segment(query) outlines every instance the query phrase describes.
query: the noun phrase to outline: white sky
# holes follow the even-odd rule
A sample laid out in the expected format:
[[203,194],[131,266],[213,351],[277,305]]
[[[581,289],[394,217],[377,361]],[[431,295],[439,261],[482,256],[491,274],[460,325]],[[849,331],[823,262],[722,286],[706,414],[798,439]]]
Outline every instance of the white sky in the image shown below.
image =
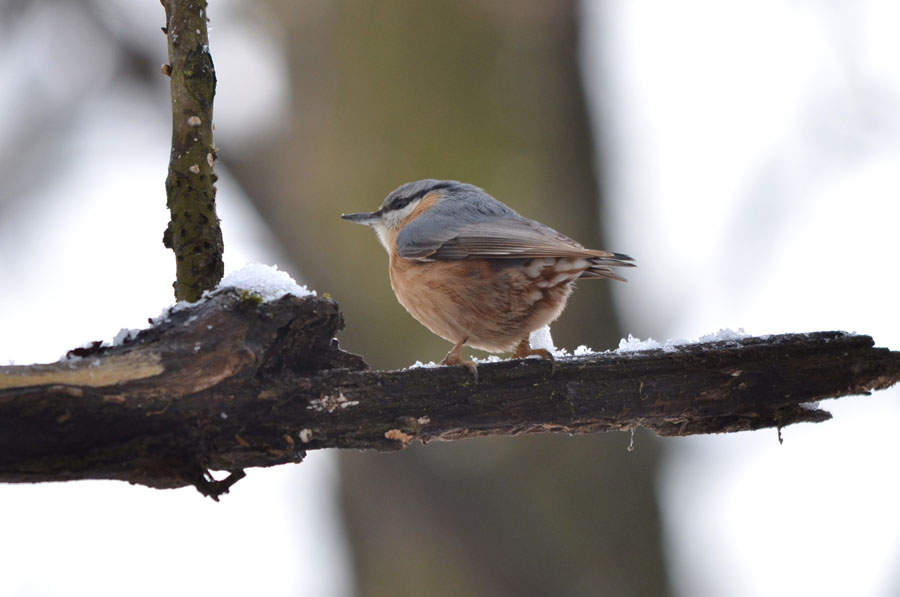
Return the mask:
[[[896,315],[900,166],[900,73],[898,69],[900,4],[890,1],[810,3],[769,0],[751,2],[620,0],[585,0],[584,65],[597,123],[608,141],[603,147],[609,210],[605,222],[617,249],[635,256],[639,265],[626,287],[615,288],[631,332],[644,337],[694,337],[726,326],[761,333],[841,329],[871,334],[878,345],[900,349],[900,319]],[[836,416],[830,423],[787,428],[780,447],[774,431],[667,441],[670,451],[659,485],[670,564],[681,596],[888,596],[900,592],[900,481],[895,461],[900,449],[900,391],[896,390],[822,404]]]

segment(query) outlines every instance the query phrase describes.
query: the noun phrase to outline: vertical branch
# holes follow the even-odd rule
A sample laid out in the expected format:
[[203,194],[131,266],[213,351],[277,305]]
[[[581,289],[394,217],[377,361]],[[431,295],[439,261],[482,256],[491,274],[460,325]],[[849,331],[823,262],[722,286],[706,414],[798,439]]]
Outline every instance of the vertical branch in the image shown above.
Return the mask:
[[206,0],[161,0],[166,13],[166,32],[168,40],[169,65],[163,66],[163,72],[170,75],[173,124],[172,143],[168,175],[166,180],[167,202],[172,217],[163,237],[164,245],[174,251],[176,259],[175,295],[177,300],[196,301],[204,291],[215,287],[223,275],[223,239],[215,208],[215,180],[214,165],[216,150],[213,140],[212,119],[216,80],[212,58],[209,52],[206,11]]

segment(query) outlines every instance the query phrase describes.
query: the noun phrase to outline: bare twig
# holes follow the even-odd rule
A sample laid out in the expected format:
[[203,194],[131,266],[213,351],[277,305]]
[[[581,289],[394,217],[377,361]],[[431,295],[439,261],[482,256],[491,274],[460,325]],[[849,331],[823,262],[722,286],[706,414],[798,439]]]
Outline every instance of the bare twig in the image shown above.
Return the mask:
[[176,258],[175,296],[177,300],[197,301],[203,291],[215,288],[223,274],[223,241],[215,206],[215,184],[214,162],[216,158],[212,123],[216,78],[212,59],[209,52],[205,0],[163,0],[166,14],[166,28],[170,64],[163,66],[163,73],[171,77],[173,133],[168,177],[166,181],[167,203],[171,213],[171,219],[163,238],[164,245],[173,250]]
[[[810,402],[888,387],[900,380],[900,353],[874,347],[870,337],[834,332],[782,335],[684,346],[672,352],[610,353],[560,360],[551,376],[549,363],[536,359],[481,364],[478,384],[464,366],[396,371],[366,371],[362,358],[340,350],[334,337],[343,321],[334,301],[290,296],[261,305],[252,294],[229,290],[182,311],[122,346],[79,350],[80,358],[51,365],[0,367],[0,481],[19,482],[98,478],[120,479],[157,487],[195,486],[206,495],[216,497],[238,479],[243,468],[301,461],[309,449],[329,448],[402,449],[414,441],[451,440],[476,436],[546,432],[579,433],[647,427],[664,436],[729,432],[828,420],[831,415]],[[230,478],[215,482],[208,470],[232,471]]]

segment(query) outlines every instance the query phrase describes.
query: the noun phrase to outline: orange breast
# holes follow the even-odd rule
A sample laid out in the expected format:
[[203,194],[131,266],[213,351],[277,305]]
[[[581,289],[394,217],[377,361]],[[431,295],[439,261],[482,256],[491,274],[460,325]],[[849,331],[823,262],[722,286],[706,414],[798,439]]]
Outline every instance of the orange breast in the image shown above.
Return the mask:
[[[411,315],[435,334],[453,343],[466,339],[468,345],[491,352],[509,352],[530,332],[551,322],[561,313],[573,288],[572,281],[579,273],[570,274],[572,263],[557,271],[554,263],[532,265],[533,260],[474,259],[470,260],[422,262],[400,258],[392,252],[390,260],[390,275],[392,287],[399,301]],[[567,276],[559,276],[564,268]]]

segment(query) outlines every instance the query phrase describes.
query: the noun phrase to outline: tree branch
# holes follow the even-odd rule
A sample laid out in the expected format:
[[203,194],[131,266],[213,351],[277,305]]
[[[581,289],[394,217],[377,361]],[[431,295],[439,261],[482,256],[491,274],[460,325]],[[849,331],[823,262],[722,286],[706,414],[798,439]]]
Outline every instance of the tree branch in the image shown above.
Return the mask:
[[214,162],[216,158],[212,123],[216,78],[212,59],[209,51],[205,0],[163,0],[166,14],[166,28],[170,64],[163,67],[163,72],[171,77],[173,129],[169,169],[166,181],[167,203],[171,213],[171,219],[163,237],[163,244],[174,251],[176,259],[175,295],[177,300],[197,301],[204,291],[214,289],[223,276],[223,241],[215,206],[215,184]]
[[[325,448],[402,449],[412,442],[540,432],[584,433],[645,427],[663,435],[730,432],[828,420],[831,415],[810,402],[885,388],[900,380],[900,353],[874,347],[871,337],[835,332],[781,335],[683,346],[671,352],[609,353],[559,360],[552,376],[548,362],[533,359],[481,364],[478,384],[463,366],[368,372],[361,357],[341,351],[333,335],[344,326],[336,302],[319,298],[287,296],[264,304],[253,293],[228,289],[192,306],[171,313],[168,319],[118,347],[78,349],[74,359],[49,365],[0,367],[0,482],[28,482],[79,479],[120,479],[156,487],[193,486],[215,498],[243,475],[242,468],[301,461],[307,450]],[[209,470],[231,471],[231,477],[216,482]]]

